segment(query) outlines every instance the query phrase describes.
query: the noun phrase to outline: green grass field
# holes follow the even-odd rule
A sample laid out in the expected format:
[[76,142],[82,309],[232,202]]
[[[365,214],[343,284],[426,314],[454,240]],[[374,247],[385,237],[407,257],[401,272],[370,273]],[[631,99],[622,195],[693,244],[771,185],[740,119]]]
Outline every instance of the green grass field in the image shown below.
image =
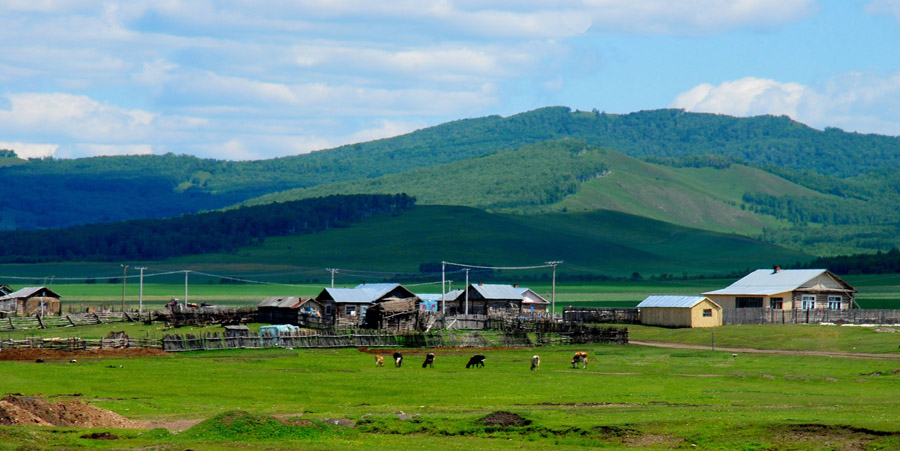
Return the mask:
[[[5,391],[63,399],[77,398],[135,419],[170,421],[190,419],[207,420],[177,435],[164,430],[111,430],[119,440],[88,440],[68,428],[0,427],[1,448],[36,449],[59,447],[197,449],[474,449],[530,449],[598,447],[612,449],[895,449],[900,446],[900,375],[890,373],[900,367],[900,361],[822,358],[805,356],[732,354],[720,352],[647,348],[638,346],[592,345],[585,346],[497,351],[480,350],[488,356],[486,369],[464,369],[465,360],[476,350],[457,352],[438,350],[434,369],[420,369],[421,353],[406,349],[407,363],[403,368],[375,368],[372,356],[354,349],[225,351],[180,354],[154,358],[82,360],[77,363],[0,362]],[[504,427],[479,422],[498,410],[519,414],[529,423]],[[573,370],[568,363],[574,350],[591,352],[589,368]],[[270,414],[313,421],[303,426],[284,426],[271,419]],[[542,357],[541,371],[529,372],[529,357],[537,352]],[[332,426],[328,419],[349,419],[356,423],[355,429]]]

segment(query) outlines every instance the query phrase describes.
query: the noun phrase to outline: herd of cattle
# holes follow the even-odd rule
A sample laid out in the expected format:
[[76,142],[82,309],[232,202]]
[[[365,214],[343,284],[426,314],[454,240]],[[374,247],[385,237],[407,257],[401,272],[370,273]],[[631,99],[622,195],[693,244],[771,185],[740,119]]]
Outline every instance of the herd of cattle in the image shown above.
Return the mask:
[[[577,351],[571,362],[573,368],[577,368],[579,362],[583,369],[586,368],[588,360],[588,353],[583,351]],[[483,368],[485,365],[486,356],[478,354],[471,357],[466,365],[466,368],[479,367]],[[435,359],[435,353],[427,353],[425,360],[422,364],[422,368],[430,367],[433,368]],[[539,369],[541,361],[539,355],[534,355],[531,359],[531,370],[534,371]],[[403,355],[399,352],[395,352],[392,356],[396,367],[401,367],[403,362]],[[384,367],[384,356],[375,355],[375,363],[376,367]]]

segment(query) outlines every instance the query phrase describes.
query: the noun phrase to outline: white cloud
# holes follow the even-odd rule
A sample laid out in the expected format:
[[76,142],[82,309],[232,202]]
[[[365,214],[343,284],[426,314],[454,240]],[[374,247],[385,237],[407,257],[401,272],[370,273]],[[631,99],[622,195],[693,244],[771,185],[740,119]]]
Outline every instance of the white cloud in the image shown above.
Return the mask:
[[900,22],[900,0],[871,0],[865,7],[865,11],[871,14],[886,14],[893,15]]
[[741,79],[722,83],[718,86],[707,84],[701,84],[684,93],[678,95],[671,106],[691,111],[720,113],[738,116],[748,116],[764,114],[788,115],[793,117],[797,117],[797,109],[808,88],[796,83],[781,83],[773,80],[748,77]]
[[133,74],[132,78],[137,84],[154,86],[164,84],[174,79],[175,77],[172,72],[178,69],[178,65],[170,62],[162,58],[157,58],[153,61],[143,63],[141,71]]
[[17,142],[0,142],[0,149],[10,149],[14,150],[17,156],[24,159],[31,158],[42,158],[52,156],[54,156],[60,146],[53,144],[41,144]]
[[900,71],[884,76],[853,72],[840,75],[819,86],[811,86],[750,77],[724,82],[719,85],[701,84],[677,96],[670,106],[696,112],[718,113],[739,116],[748,116],[768,114],[789,116],[796,120],[818,128],[833,126],[852,131],[900,136]]
[[17,133],[26,132],[53,135],[66,135],[77,140],[132,140],[146,135],[157,114],[137,109],[124,109],[117,106],[98,102],[88,97],[63,93],[19,93],[6,95],[10,105],[9,110],[0,110],[0,129]]

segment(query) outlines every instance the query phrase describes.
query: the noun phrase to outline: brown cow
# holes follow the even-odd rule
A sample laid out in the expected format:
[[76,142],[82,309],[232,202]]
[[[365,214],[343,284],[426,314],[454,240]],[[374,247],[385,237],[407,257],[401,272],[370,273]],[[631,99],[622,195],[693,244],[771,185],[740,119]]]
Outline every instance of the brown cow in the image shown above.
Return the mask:
[[583,351],[578,351],[574,356],[572,362],[572,368],[576,368],[578,363],[581,362],[583,366],[581,367],[585,369],[588,361],[588,353]]
[[531,370],[534,371],[538,370],[540,366],[540,358],[538,355],[534,355],[531,359]]
[[383,356],[379,355],[376,355],[375,358],[375,363],[376,367],[383,367],[384,365],[384,360]]

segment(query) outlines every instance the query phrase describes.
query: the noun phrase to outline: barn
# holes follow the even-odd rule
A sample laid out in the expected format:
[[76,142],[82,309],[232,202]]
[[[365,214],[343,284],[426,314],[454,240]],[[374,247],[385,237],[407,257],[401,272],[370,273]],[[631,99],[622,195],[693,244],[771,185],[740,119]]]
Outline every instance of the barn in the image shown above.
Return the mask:
[[717,304],[704,296],[653,295],[648,297],[637,305],[639,312],[641,324],[648,325],[671,327],[688,327],[693,328],[722,326],[722,308]]
[[854,303],[857,290],[836,275],[825,269],[782,269],[776,266],[772,269],[758,269],[725,288],[703,293],[716,303],[727,309],[755,308],[769,310],[846,310],[851,308]]
[[46,287],[26,287],[1,297],[0,298],[0,312],[25,316],[42,315],[42,316],[61,315],[62,309],[60,295]]

